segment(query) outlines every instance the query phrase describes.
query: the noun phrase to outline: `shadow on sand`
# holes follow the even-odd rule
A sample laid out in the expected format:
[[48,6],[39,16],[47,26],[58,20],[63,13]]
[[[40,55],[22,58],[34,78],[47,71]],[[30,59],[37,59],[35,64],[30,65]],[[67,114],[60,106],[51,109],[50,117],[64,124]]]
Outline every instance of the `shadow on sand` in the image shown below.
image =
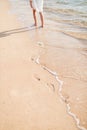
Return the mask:
[[10,35],[17,33],[22,33],[30,31],[37,29],[40,29],[42,27],[26,27],[22,28],[19,28],[5,31],[1,32],[0,33],[0,38],[9,36]]

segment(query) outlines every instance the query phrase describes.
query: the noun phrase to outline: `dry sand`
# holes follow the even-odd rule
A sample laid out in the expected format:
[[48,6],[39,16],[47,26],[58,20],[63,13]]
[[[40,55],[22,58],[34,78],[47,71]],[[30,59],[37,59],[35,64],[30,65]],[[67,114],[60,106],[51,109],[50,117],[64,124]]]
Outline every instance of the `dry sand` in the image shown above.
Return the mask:
[[[41,47],[33,42],[32,43],[33,40],[29,38],[28,28],[23,28],[20,22],[17,21],[17,17],[9,12],[10,8],[10,6],[9,2],[5,0],[1,0],[0,3],[0,10],[1,8],[0,14],[1,18],[0,23],[0,130],[78,130],[75,120],[70,116],[68,114],[66,108],[66,103],[62,102],[58,93],[58,89],[59,85],[58,83],[53,76],[40,65],[35,62],[38,57],[43,49],[41,50]],[[34,32],[30,31],[31,35],[35,35]],[[38,35],[38,29],[35,33],[36,34],[37,33]]]

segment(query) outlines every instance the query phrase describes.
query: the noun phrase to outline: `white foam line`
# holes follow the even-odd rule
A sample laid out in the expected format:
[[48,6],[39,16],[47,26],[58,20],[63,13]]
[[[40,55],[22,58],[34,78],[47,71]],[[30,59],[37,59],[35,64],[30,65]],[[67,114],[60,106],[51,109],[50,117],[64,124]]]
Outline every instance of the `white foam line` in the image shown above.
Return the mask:
[[39,58],[40,60],[40,56],[38,56],[38,57],[35,61],[35,63],[40,64],[40,62],[38,61],[40,61]]
[[87,129],[80,125],[80,121],[78,117],[77,119],[77,116],[73,113],[71,112],[71,108],[69,103],[66,102],[66,99],[62,94],[63,85],[63,81],[59,79],[58,74],[55,72],[51,70],[45,66],[44,66],[40,64],[40,56],[38,56],[38,57],[35,61],[35,63],[39,64],[42,68],[46,70],[54,76],[59,84],[59,91],[58,89],[59,95],[63,102],[64,101],[66,103],[67,111],[68,114],[72,117],[73,117],[74,121],[75,120],[77,127],[78,128],[81,130],[87,130]]
[[43,68],[44,69],[48,71],[50,73],[55,76],[57,76],[57,73],[53,71],[52,71],[48,68],[44,66],[42,66]]
[[80,130],[87,130],[87,129],[83,127],[80,125],[80,121],[78,117],[77,119],[77,117],[73,112],[72,114],[70,104],[67,104],[67,110],[69,115],[73,117],[73,118],[76,122],[77,126]]

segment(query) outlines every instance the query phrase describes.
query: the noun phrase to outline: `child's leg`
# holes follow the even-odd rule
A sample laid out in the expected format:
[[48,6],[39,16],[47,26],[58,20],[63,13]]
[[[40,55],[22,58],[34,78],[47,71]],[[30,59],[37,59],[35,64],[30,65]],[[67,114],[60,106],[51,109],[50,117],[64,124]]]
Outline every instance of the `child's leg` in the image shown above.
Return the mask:
[[33,9],[33,15],[35,23],[35,26],[37,26],[37,22],[36,15],[36,10]]
[[41,24],[42,28],[44,26],[44,22],[43,13],[42,12],[38,13],[40,14]]

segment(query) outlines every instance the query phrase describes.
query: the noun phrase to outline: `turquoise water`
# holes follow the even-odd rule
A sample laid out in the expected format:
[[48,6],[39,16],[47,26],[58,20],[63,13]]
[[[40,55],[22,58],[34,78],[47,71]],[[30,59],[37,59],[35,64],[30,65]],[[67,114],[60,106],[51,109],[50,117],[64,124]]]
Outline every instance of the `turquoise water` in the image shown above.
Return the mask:
[[87,19],[87,0],[71,0],[73,1],[69,0],[55,0],[53,1],[52,0],[44,2],[46,7],[48,7],[50,9],[51,7],[52,10],[51,11],[55,10],[53,11],[58,14],[58,12],[62,14],[66,13],[64,14],[68,15],[72,13],[75,15],[76,14],[78,18],[78,15],[82,16],[86,19],[83,21],[87,21],[86,17]]
[[[82,13],[86,14],[87,13],[87,0],[71,0],[73,1],[69,0],[53,0],[55,1],[49,0],[51,1],[45,1],[49,4],[48,5],[56,6],[57,9],[71,9],[73,11],[78,11],[78,13]],[[87,15],[86,15],[86,16],[87,16]]]
[[80,28],[79,31],[81,30],[82,31],[86,31],[87,33],[87,0],[53,0],[55,1],[51,0],[49,1],[45,1],[44,4],[45,2],[44,10],[49,14],[50,14],[48,18],[58,22],[65,23],[63,24],[69,25],[69,24],[77,27],[78,28]]

